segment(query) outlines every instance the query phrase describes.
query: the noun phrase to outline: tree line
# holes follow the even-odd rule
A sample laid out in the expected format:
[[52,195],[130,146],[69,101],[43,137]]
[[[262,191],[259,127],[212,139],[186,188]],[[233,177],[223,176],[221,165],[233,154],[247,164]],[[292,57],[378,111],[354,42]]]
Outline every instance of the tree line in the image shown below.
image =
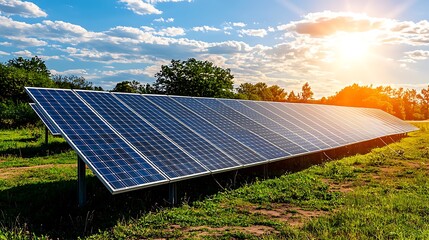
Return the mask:
[[[255,100],[324,104],[360,107],[378,108],[405,120],[420,120],[429,118],[429,87],[418,92],[414,89],[393,88],[389,86],[361,86],[354,84],[344,88],[332,96],[314,99],[314,94],[309,83],[303,84],[300,92],[289,92],[277,85],[270,86],[263,82],[255,83],[243,83],[234,89],[234,77],[229,69],[223,69],[208,61],[201,61],[191,58],[185,61],[179,60],[173,60],[167,65],[162,65],[160,71],[155,74],[155,82],[151,84],[142,84],[136,80],[119,82],[111,91],[118,92],[177,95]],[[30,100],[25,91],[24,86],[64,88],[69,89],[104,90],[100,87],[94,85],[81,76],[69,75],[52,75],[42,60],[36,56],[29,59],[19,57],[0,64],[0,128],[21,127],[38,121],[36,116],[28,104]]]

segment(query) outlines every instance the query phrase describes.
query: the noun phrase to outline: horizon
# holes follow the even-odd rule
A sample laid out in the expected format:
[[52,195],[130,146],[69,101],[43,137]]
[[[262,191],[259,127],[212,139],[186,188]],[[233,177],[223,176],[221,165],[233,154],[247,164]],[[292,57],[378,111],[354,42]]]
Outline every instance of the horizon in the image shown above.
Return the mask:
[[316,99],[331,96],[345,87],[356,83],[362,86],[387,86],[409,88],[419,91],[429,85],[425,77],[428,73],[429,43],[428,1],[340,1],[329,0],[322,3],[313,0],[299,1],[285,1],[277,0],[266,2],[238,0],[233,2],[192,0],[144,0],[92,1],[25,1],[9,0],[0,3],[0,62],[19,57],[29,58],[37,55],[44,61],[53,74],[81,76],[104,89],[111,89],[119,82],[136,80],[143,84],[155,82],[154,74],[173,59],[186,60],[190,58],[210,61],[221,68],[229,68],[234,76],[235,87],[244,82],[275,84],[289,92],[299,92],[305,82],[309,82]]

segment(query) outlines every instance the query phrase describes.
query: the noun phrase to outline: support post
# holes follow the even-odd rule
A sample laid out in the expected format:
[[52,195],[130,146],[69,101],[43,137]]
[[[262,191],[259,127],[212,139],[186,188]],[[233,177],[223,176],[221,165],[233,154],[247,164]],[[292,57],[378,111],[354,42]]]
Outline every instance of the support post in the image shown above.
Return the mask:
[[264,164],[263,169],[264,180],[265,179],[269,178],[268,177],[268,164]]
[[83,160],[79,157],[78,158],[78,173],[77,171],[78,177],[78,207],[83,207],[86,203],[86,166]]
[[169,186],[169,201],[172,207],[173,206],[177,205],[177,183],[170,183]]
[[48,144],[48,140],[49,132],[47,127],[45,125],[45,143],[46,147]]

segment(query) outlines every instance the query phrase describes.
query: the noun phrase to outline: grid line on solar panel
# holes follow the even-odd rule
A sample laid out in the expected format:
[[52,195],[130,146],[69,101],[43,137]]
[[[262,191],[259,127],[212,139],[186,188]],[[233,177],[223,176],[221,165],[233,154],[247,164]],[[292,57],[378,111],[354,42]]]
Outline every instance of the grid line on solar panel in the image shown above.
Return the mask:
[[202,164],[204,166],[211,171],[223,171],[229,168],[236,168],[241,166],[241,165],[225,154],[220,151],[212,144],[201,137],[186,126],[169,115],[157,106],[141,95],[119,94],[114,95],[126,104],[154,126],[179,145]]
[[[286,156],[292,155],[292,151],[296,154],[300,147],[295,144],[281,135],[275,132],[266,126],[260,124],[254,120],[227,106],[216,99],[202,98],[196,98],[196,100],[202,103],[213,110],[224,116],[230,120],[262,137],[286,153],[285,157]],[[300,152],[297,153],[303,153],[302,151]]]
[[198,101],[194,98],[186,97],[174,96],[170,97],[175,100],[198,115],[203,117],[212,124],[221,129],[225,132],[232,136],[240,142],[246,146],[247,146],[255,151],[266,159],[271,160],[284,158],[288,155],[279,148],[260,136],[232,121],[206,106]]
[[193,130],[201,135],[228,155],[235,159],[238,162],[244,165],[253,163],[257,161],[263,162],[264,157],[241,143],[228,134],[198,115],[172,99],[168,96],[150,95],[145,95],[145,97],[176,118]]
[[305,112],[305,115],[313,124],[322,128],[338,137],[336,141],[342,145],[346,145],[353,142],[357,141],[360,137],[356,136],[355,134],[344,127],[335,123],[335,121],[331,121],[332,119],[328,117],[329,112],[323,112],[314,107],[310,107],[309,104],[300,104],[299,106],[296,104],[288,104],[288,107],[292,109],[296,112]]
[[389,125],[390,126],[398,130],[398,132],[405,132],[418,130],[418,128],[398,118],[379,109],[368,109],[368,112],[378,119],[386,121]]
[[[346,109],[342,109],[337,106],[318,105],[313,108],[318,108],[319,112],[326,112],[326,116],[330,118],[334,121],[341,122],[343,127],[347,127],[349,131],[355,133],[353,134],[363,141],[369,140],[371,139],[378,138],[378,135],[373,131],[367,129],[364,123],[359,116],[349,114]],[[313,107],[313,105],[309,104],[308,107]]]
[[131,147],[104,122],[83,102],[70,90],[59,89],[25,88],[31,97],[44,111],[59,128],[63,136],[79,155],[100,179],[107,188],[113,193],[121,192],[143,187],[151,186],[167,182],[169,180],[165,177]]
[[52,135],[56,136],[61,135],[61,134],[58,129],[45,115],[41,109],[34,103],[31,103],[29,104],[33,110],[41,120],[51,133]]
[[310,132],[305,129],[300,127],[290,120],[280,116],[280,115],[275,113],[275,109],[271,108],[271,110],[259,105],[257,101],[240,101],[245,105],[251,108],[282,126],[289,131],[294,133],[306,141],[310,142],[313,145],[307,145],[307,148],[311,149],[311,151],[317,151],[317,150],[329,148],[329,145],[328,145],[319,139]]
[[282,117],[286,119],[291,119],[294,123],[302,128],[305,128],[320,140],[327,144],[328,147],[323,147],[323,149],[331,148],[340,146],[340,144],[331,138],[336,138],[332,136],[327,136],[327,133],[323,133],[312,126],[309,120],[303,116],[288,108],[284,103],[270,102],[256,102],[260,105],[271,111],[275,111],[275,113]]
[[208,170],[164,135],[156,128],[129,107],[124,104],[112,94],[105,92],[75,91],[103,118],[121,135],[133,146],[139,151],[172,180],[179,178],[185,178],[208,174]]
[[242,103],[245,101],[241,101],[226,99],[216,99],[220,102],[233,109],[239,113],[251,119],[259,124],[280,135],[287,139],[289,141],[289,145],[288,152],[294,155],[297,155],[312,151],[313,150],[318,149],[316,146],[297,135],[293,132],[269,118],[265,116],[253,109]]
[[393,134],[397,132],[396,130],[389,126],[388,125],[384,120],[376,118],[367,113],[368,109],[366,108],[349,108],[348,111],[355,116],[361,118],[363,122],[365,122],[366,129],[369,129],[374,132],[377,133],[377,137],[379,137],[383,136],[387,134]]

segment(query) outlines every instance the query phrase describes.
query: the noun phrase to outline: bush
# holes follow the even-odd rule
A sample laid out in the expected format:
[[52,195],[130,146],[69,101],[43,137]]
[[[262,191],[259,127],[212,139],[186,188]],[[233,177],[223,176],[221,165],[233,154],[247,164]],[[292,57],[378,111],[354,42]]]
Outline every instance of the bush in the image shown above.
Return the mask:
[[9,128],[13,128],[20,127],[28,125],[33,125],[38,124],[40,120],[36,114],[31,108],[28,103],[15,103],[12,101],[8,101],[4,102],[0,102],[0,128],[2,129]]

